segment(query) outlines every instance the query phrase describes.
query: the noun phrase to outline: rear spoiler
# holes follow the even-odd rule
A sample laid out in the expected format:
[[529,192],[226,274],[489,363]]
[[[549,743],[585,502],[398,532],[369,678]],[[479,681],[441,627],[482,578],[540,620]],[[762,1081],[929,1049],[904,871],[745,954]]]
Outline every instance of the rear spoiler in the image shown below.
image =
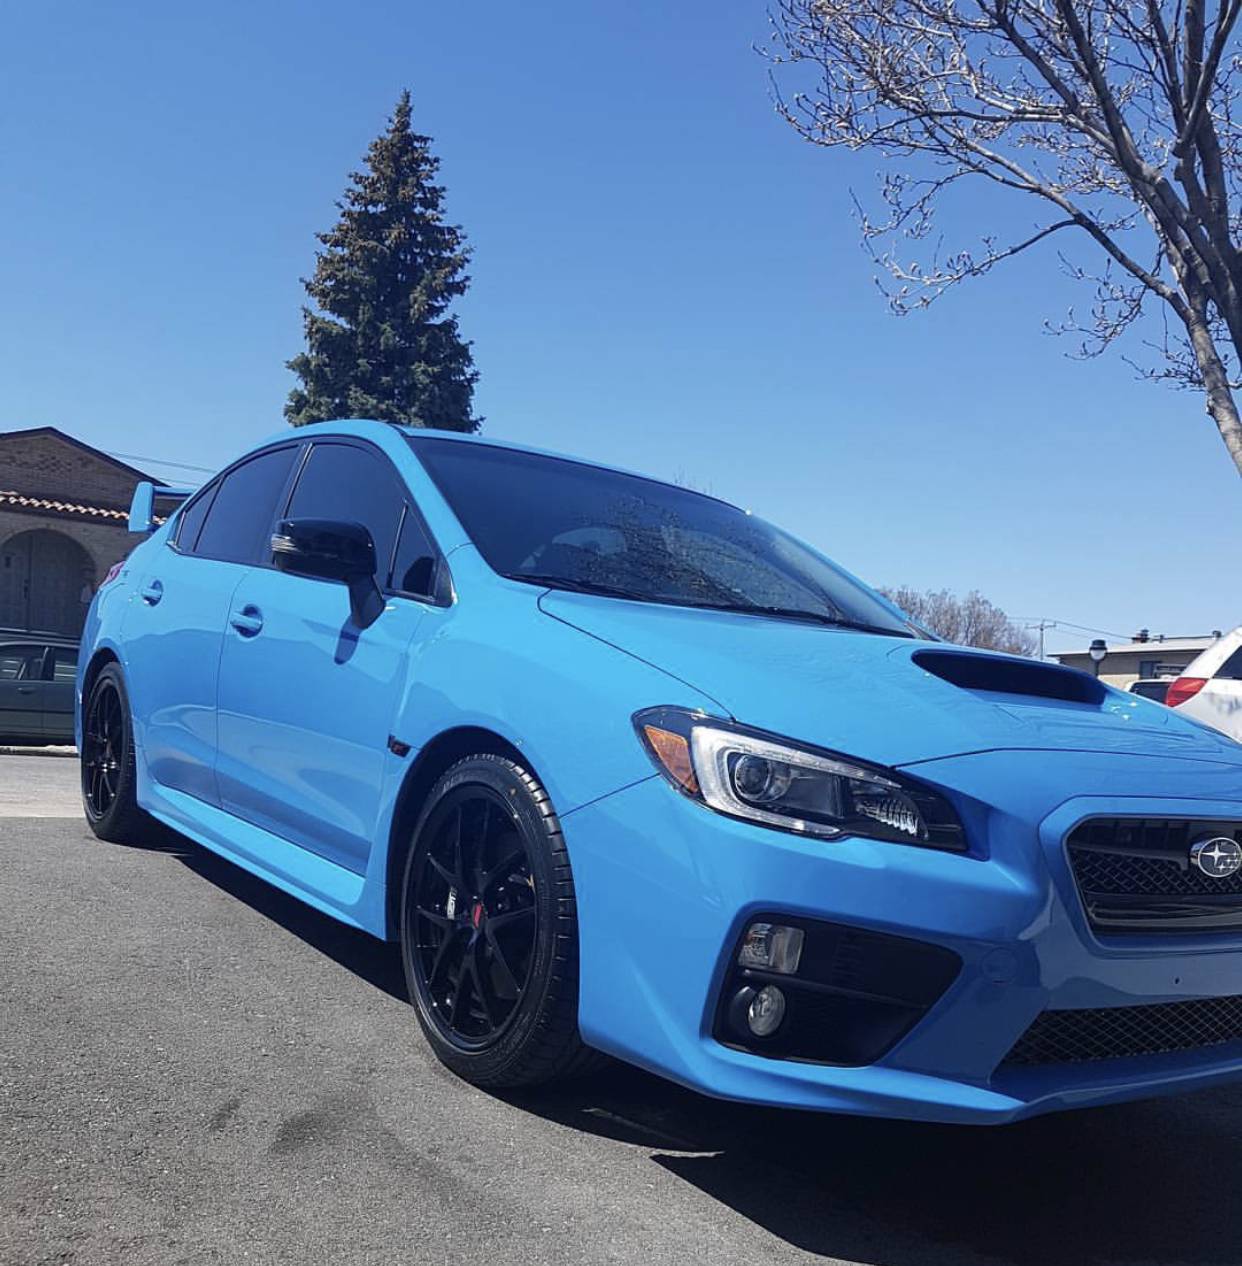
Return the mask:
[[169,513],[194,493],[196,489],[155,484],[149,481],[142,481],[135,487],[129,513],[128,530],[132,533],[150,534],[167,516],[156,516],[155,505],[157,500],[167,503],[173,503],[169,509]]

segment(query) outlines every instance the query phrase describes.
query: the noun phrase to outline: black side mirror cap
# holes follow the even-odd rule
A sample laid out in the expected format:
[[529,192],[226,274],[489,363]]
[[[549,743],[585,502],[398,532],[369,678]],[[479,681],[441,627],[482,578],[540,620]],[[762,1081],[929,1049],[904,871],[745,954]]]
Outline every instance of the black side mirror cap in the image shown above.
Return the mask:
[[361,629],[369,626],[384,609],[384,602],[376,582],[376,552],[371,534],[365,526],[356,522],[316,519],[290,519],[281,521],[271,539],[274,565],[280,571],[320,579],[343,582],[348,585],[352,619]]

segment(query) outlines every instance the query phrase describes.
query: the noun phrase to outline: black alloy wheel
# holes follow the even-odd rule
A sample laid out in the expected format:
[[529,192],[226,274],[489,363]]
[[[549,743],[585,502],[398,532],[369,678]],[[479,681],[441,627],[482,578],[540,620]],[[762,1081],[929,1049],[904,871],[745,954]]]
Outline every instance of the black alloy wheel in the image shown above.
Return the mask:
[[527,987],[534,958],[538,918],[530,858],[509,806],[490,788],[479,785],[458,788],[443,799],[426,826],[427,840],[420,852],[414,910],[416,972],[431,1013],[446,1039],[465,1050],[479,1050],[493,1043],[510,1022]]
[[120,665],[113,662],[105,665],[94,678],[85,697],[82,716],[81,783],[84,812],[88,824],[96,836],[106,841],[151,845],[161,839],[158,824],[140,808],[137,802],[136,756],[130,702]]
[[578,1034],[578,929],[573,877],[559,823],[544,789],[531,772],[504,756],[482,753],[461,759],[440,777],[425,800],[407,858],[401,896],[402,954],[411,1000],[424,1033],[439,1060],[468,1081],[488,1087],[529,1086],[578,1072],[595,1059]]
[[104,817],[115,804],[128,743],[123,706],[116,684],[110,679],[102,679],[93,692],[85,716],[81,757],[83,794],[89,815],[96,819]]

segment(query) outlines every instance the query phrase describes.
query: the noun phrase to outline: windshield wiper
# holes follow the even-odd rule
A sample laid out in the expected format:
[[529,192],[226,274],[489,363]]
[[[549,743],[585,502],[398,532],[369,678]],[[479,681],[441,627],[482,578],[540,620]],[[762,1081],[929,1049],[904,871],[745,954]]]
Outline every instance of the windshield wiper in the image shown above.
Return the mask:
[[799,620],[836,628],[840,628],[886,636],[914,638],[916,634],[899,628],[892,628],[830,615],[826,612],[764,604],[700,602],[674,596],[664,596],[638,592],[603,582],[542,573],[510,573],[507,578],[567,591],[613,597],[661,605],[668,605]]
[[761,615],[777,618],[797,619],[830,627],[847,629],[880,635],[910,638],[914,636],[911,632],[898,628],[891,628],[802,608],[792,608],[775,605],[740,603],[705,603],[693,604],[704,609]]
[[652,601],[649,596],[616,586],[585,579],[578,579],[557,575],[522,572],[508,574],[508,578],[572,592],[594,594],[629,599],[637,601]]

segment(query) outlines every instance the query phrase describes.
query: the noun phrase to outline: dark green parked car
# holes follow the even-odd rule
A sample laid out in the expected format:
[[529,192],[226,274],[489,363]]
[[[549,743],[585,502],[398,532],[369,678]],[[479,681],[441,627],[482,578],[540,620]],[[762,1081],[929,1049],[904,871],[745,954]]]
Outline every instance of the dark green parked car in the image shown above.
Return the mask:
[[72,744],[74,740],[74,690],[78,653],[78,640],[49,634],[0,630],[0,743],[24,745]]

